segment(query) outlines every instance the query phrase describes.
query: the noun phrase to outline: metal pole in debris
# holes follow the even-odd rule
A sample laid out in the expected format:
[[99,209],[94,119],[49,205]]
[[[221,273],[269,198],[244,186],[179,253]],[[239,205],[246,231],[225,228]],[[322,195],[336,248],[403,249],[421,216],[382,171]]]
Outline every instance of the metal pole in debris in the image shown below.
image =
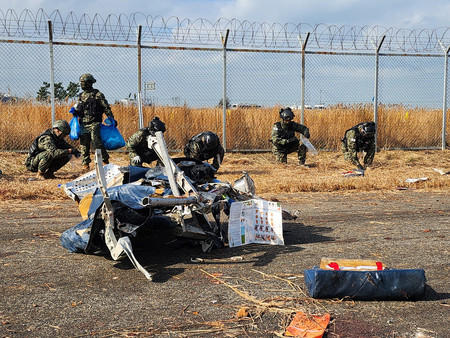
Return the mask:
[[448,89],[447,91],[448,65],[448,55],[450,48],[450,46],[446,47],[443,44],[439,39],[439,42],[443,51],[444,49],[445,55],[444,78],[444,82],[443,103],[443,112],[442,133],[442,145],[441,149],[444,150],[446,149],[446,123],[447,101],[447,95]]
[[226,80],[227,76],[226,50],[227,42],[229,34],[229,30],[228,28],[224,36],[222,36],[223,52],[223,96],[222,100],[223,112],[223,141],[222,139],[223,147],[226,151],[227,150],[226,141],[226,123],[227,101],[227,84]]
[[138,70],[138,119],[139,129],[141,129],[144,127],[143,118],[142,98],[141,94],[142,90],[141,81],[141,41],[142,25],[139,25],[138,30],[137,38],[137,42]]
[[55,96],[54,75],[54,61],[53,40],[53,36],[52,25],[51,20],[48,20],[49,43],[50,65],[50,86],[51,108],[51,116],[52,122],[51,120],[52,126],[55,121]]
[[177,197],[181,196],[175,177],[174,171],[172,165],[172,161],[170,157],[168,152],[166,143],[162,132],[158,131],[154,133],[158,142],[159,149],[166,172],[166,174],[168,178],[170,186],[172,190],[172,194]]
[[310,34],[308,31],[305,39],[302,43],[301,38],[299,34],[299,40],[302,45],[301,68],[301,124],[304,124],[304,115],[305,95],[305,53],[306,45],[308,41]]
[[375,51],[375,79],[373,105],[374,103],[374,121],[376,125],[377,129],[375,135],[375,149],[377,149],[377,142],[378,124],[378,120],[377,122],[378,116],[378,89],[379,67],[379,52],[382,45],[386,36],[387,35],[383,35],[377,47],[374,43]]

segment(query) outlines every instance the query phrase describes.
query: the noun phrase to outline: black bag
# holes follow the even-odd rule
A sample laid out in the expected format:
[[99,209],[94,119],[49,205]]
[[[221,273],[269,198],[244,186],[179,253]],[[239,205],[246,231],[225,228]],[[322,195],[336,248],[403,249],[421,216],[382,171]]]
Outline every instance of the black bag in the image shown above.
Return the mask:
[[215,178],[215,174],[216,170],[209,164],[193,158],[174,158],[173,160],[184,173],[187,177],[191,179],[194,183],[199,184],[203,184]]

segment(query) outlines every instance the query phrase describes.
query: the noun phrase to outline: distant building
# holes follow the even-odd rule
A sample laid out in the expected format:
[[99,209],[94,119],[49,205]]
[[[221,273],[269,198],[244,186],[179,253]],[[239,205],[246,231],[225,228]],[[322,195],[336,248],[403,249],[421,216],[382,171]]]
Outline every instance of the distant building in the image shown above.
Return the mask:
[[261,105],[255,104],[248,104],[236,103],[238,104],[233,104],[231,105],[231,109],[246,108],[261,108]]
[[132,105],[136,105],[137,103],[138,102],[134,99],[126,98],[125,99],[121,99],[120,102],[122,104],[128,106]]

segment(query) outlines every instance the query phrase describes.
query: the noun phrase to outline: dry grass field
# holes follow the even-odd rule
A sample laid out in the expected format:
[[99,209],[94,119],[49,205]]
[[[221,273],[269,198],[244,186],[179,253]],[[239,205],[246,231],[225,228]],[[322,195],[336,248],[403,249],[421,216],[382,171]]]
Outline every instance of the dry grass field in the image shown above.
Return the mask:
[[[442,142],[442,110],[436,109],[412,108],[399,105],[391,106],[380,105],[378,109],[378,121],[377,144],[380,149],[441,147]],[[143,111],[144,126],[156,116],[166,123],[167,130],[165,136],[169,149],[180,150],[193,135],[206,130],[214,131],[222,138],[223,120],[223,111],[221,107],[209,108],[200,108],[161,106],[144,106]],[[0,104],[0,151],[17,150],[27,151],[34,138],[50,126],[52,113],[50,105],[37,105],[27,101],[11,105]],[[309,128],[312,142],[317,149],[340,150],[340,141],[347,129],[360,122],[373,120],[373,106],[369,104],[354,104],[348,106],[340,104],[324,109],[306,109],[304,115],[304,124]],[[244,109],[228,109],[226,117],[226,128],[227,148],[238,151],[248,149],[270,149],[269,141],[272,124],[279,120],[279,107],[263,107]],[[119,125],[119,129],[126,140],[138,129],[138,106],[128,106],[117,104],[110,106]],[[72,116],[68,112],[73,103],[56,104],[55,119],[70,120]],[[300,122],[300,111],[294,111],[296,115],[295,121]],[[450,130],[450,116],[447,116],[447,130]],[[450,145],[450,137],[445,141]]]
[[[349,163],[345,162],[341,153],[335,152],[320,152],[316,157],[308,154],[307,159],[308,168],[298,166],[295,153],[288,156],[288,164],[277,165],[271,153],[257,153],[253,154],[231,153],[226,154],[222,165],[217,174],[217,178],[223,181],[232,182],[240,177],[243,171],[247,171],[255,182],[257,195],[267,199],[288,200],[303,192],[311,192],[349,194],[356,192],[377,191],[381,193],[399,191],[403,189],[411,189],[419,191],[446,192],[450,191],[450,175],[441,175],[432,168],[440,169],[446,172],[450,171],[450,150],[395,151],[380,151],[375,156],[373,166],[367,170],[364,177],[344,177],[341,173],[354,169]],[[25,153],[0,152],[0,169],[3,173],[0,177],[0,201],[17,200],[63,200],[68,198],[62,190],[58,188],[58,184],[64,183],[80,175],[80,167],[70,162],[56,174],[58,179],[43,181],[29,181],[29,177],[34,177],[34,173],[28,172],[23,165],[26,157]],[[122,152],[111,152],[111,163],[119,165],[128,165],[128,156]],[[425,178],[429,179],[413,183],[404,182],[409,178]],[[172,157],[180,157],[182,153],[176,153]]]

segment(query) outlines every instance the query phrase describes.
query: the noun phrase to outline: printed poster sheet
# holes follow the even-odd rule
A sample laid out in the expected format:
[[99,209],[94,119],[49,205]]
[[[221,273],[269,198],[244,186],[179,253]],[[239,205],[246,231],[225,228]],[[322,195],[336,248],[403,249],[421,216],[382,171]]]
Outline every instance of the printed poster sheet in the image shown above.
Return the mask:
[[282,222],[282,209],[279,202],[272,202],[264,200],[253,199],[240,202],[234,202],[231,204],[228,228],[228,233],[229,247],[233,247],[253,243],[279,245],[284,245]]

